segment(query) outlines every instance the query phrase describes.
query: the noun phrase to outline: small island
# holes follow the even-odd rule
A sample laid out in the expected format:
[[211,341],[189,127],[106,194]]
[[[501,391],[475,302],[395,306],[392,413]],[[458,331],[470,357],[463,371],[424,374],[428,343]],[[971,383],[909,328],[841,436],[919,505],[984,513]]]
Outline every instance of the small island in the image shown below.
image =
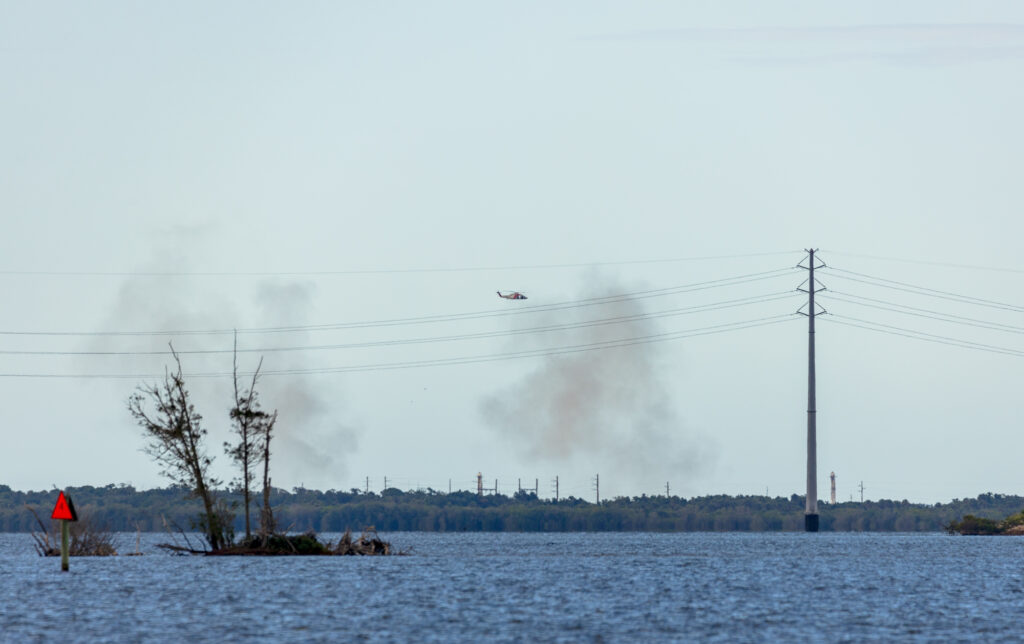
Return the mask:
[[[238,468],[238,477],[232,484],[241,496],[241,508],[244,518],[244,537],[236,538],[234,527],[236,504],[219,497],[216,489],[221,483],[209,474],[212,459],[205,450],[206,429],[191,400],[178,355],[170,345],[176,368],[165,370],[164,382],[140,385],[128,400],[128,410],[148,440],[145,450],[161,467],[163,473],[192,497],[202,502],[202,511],[191,526],[202,534],[206,543],[200,548],[190,542],[187,531],[177,528],[185,543],[159,544],[162,548],[178,553],[231,556],[316,555],[394,555],[390,544],[380,539],[373,527],[367,529],[355,540],[348,529],[337,543],[321,540],[313,531],[294,536],[278,531],[270,503],[271,485],[270,470],[271,442],[278,417],[277,411],[262,410],[256,388],[262,362],[257,366],[246,390],[240,384],[236,351],[233,363],[234,398],[228,413],[237,442],[224,444],[225,451]],[[259,528],[254,530],[250,517],[258,474],[262,474],[262,506],[259,510]]]
[[959,521],[953,521],[945,528],[949,534],[972,535],[1024,535],[1024,510],[1001,520],[986,519],[972,515],[966,515]]

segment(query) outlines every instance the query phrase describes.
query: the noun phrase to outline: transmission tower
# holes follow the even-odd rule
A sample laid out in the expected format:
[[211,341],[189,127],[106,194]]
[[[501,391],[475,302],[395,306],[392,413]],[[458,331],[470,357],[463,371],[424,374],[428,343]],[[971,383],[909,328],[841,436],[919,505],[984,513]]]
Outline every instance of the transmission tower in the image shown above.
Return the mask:
[[[525,488],[525,491],[528,492],[533,491],[534,495],[539,497],[539,479],[535,479],[535,488]],[[517,481],[517,488],[519,493],[523,493],[524,489],[521,482],[521,477]]]
[[599,481],[599,474],[596,474],[594,478],[593,484],[595,492],[596,498],[596,502],[599,506],[600,502]]
[[814,269],[824,267],[825,263],[816,264],[815,253],[817,249],[808,249],[807,265],[799,264],[798,267],[808,271],[808,279],[797,289],[808,294],[807,312],[802,311],[803,307],[798,312],[807,316],[809,324],[808,363],[807,449],[807,489],[805,511],[805,532],[819,532],[819,519],[817,503],[816,470],[816,406],[815,383],[815,317],[819,314],[814,301],[814,294],[824,289],[814,277]]
[[831,504],[836,504],[836,476],[834,471],[830,473],[831,487]]
[[559,478],[557,474],[552,483],[554,491],[554,499],[557,504],[559,497]]

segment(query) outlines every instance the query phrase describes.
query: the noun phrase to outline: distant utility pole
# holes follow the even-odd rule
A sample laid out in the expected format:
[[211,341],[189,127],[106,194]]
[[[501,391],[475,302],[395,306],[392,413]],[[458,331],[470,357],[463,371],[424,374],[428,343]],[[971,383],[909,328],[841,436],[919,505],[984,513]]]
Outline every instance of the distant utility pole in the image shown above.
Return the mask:
[[836,504],[836,476],[834,471],[830,473],[831,487],[831,504]]
[[535,483],[534,494],[539,500],[539,478],[535,478]]
[[669,496],[670,498],[670,491],[669,482],[667,481],[665,485],[665,490],[667,499]]
[[596,474],[593,482],[596,496],[596,502],[599,506],[600,502],[599,481],[599,474]]
[[452,482],[451,478],[449,478],[448,487],[448,494],[451,495],[452,491]]
[[815,253],[817,249],[808,249],[807,267],[801,263],[797,266],[808,271],[808,278],[797,290],[808,294],[807,312],[798,311],[808,317],[809,325],[808,364],[807,450],[807,476],[806,481],[807,489],[805,511],[805,532],[819,532],[819,519],[817,503],[816,470],[816,405],[815,382],[815,318],[818,313],[814,300],[815,293],[825,289],[819,287],[814,275],[815,269],[825,267],[824,263],[816,264]]
[[860,494],[860,502],[863,503],[864,501],[864,486],[863,481],[861,481],[859,486]]
[[498,493],[498,480],[496,477],[493,491],[493,493],[496,496]]
[[477,490],[478,496],[482,497],[483,493],[482,473],[478,472],[477,477]]
[[559,497],[559,477],[556,475],[553,482],[554,492],[554,499],[557,504]]
[[369,494],[369,478],[367,475],[366,479],[365,488],[365,493]]
[[384,480],[383,490],[385,490],[386,491],[388,487],[387,481],[387,477],[385,475]]

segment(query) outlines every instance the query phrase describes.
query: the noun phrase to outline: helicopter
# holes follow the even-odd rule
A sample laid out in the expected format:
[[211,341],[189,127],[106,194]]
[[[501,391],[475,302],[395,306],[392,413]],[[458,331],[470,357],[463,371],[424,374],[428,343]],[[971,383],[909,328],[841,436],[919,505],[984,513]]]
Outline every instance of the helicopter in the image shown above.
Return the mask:
[[528,299],[527,296],[519,292],[514,291],[503,295],[501,291],[496,291],[499,297],[504,299],[517,300],[524,300]]

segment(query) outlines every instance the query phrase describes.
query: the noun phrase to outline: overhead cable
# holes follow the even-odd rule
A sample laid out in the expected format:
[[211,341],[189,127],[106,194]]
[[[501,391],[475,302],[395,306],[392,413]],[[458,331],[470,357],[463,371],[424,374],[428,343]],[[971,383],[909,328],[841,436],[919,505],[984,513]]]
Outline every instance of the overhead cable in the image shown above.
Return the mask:
[[518,305],[514,308],[494,309],[483,311],[327,324],[227,329],[193,330],[85,331],[0,331],[0,336],[148,336],[227,335],[240,334],[286,333],[412,325],[509,316],[596,306],[631,300],[651,298],[733,286],[775,278],[791,272],[793,268],[778,269],[689,284],[546,304]]
[[945,336],[927,333],[911,329],[835,314],[821,318],[825,320],[875,331],[879,331],[916,339],[966,348],[1010,355],[1024,356],[1024,351],[1011,348],[981,343]]
[[606,325],[628,323],[691,314],[708,312],[793,298],[798,294],[792,291],[783,291],[769,294],[688,307],[563,324],[556,324],[519,329],[404,339],[385,340],[349,343],[275,347],[237,348],[188,350],[114,351],[58,351],[36,350],[0,350],[0,355],[64,356],[150,356],[226,354],[237,353],[264,353],[350,349],[402,345],[435,343],[580,329]]
[[739,259],[786,255],[793,255],[800,251],[773,251],[765,252],[632,260],[497,266],[438,267],[366,269],[295,271],[64,271],[42,270],[0,270],[0,275],[21,276],[121,277],[303,277],[390,274],[425,273],[485,272],[500,271],[554,269],[692,262],[729,259]]
[[1024,327],[991,322],[963,316],[959,316],[917,307],[913,307],[893,302],[829,290],[823,299],[849,303],[861,306],[929,319],[979,328],[1016,333],[1024,333]]
[[869,254],[831,250],[822,251],[834,255],[884,261],[907,263],[921,265],[935,266],[1012,273],[1024,273],[1024,269],[961,263],[913,259],[902,257],[891,257]]
[[[995,301],[931,288],[869,275],[829,266],[826,270],[831,271],[830,275],[839,278],[885,288],[960,302],[970,304],[1011,311],[1024,312],[1024,306],[1008,303]],[[851,275],[858,277],[849,277]]]
[[[374,363],[323,368],[282,369],[261,371],[260,376],[278,376],[362,372],[470,364],[533,357],[543,357],[631,346],[727,332],[777,324],[791,320],[800,319],[791,313],[761,318],[679,331],[559,347],[554,347],[505,353],[429,360],[385,363]],[[131,379],[140,380],[164,377],[162,374],[66,374],[44,373],[0,373],[0,377],[9,378],[102,379]],[[185,378],[204,378],[233,377],[232,372],[203,372],[184,374]],[[238,373],[242,377],[252,376],[254,372]]]

